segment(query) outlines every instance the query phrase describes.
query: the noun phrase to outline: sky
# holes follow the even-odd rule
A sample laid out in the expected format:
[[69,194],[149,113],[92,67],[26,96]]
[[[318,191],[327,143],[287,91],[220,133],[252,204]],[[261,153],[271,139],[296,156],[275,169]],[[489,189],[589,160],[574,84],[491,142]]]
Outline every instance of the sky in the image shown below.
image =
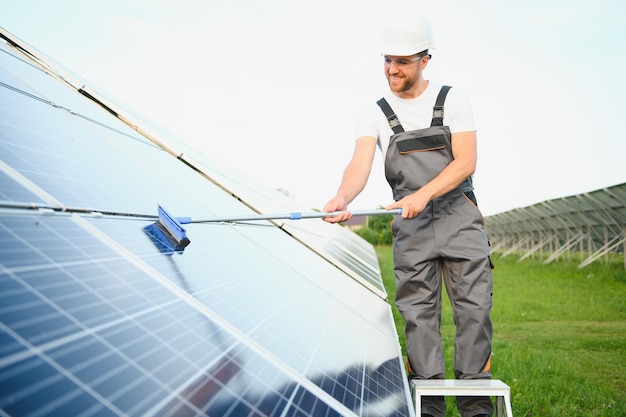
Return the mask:
[[[529,0],[444,0],[440,1],[400,0],[111,0],[95,2],[80,0],[0,0],[0,26],[84,79],[92,89],[155,122],[195,149],[232,167],[266,187],[283,190],[305,206],[319,210],[334,195],[354,147],[356,122],[361,112],[388,91],[379,46],[384,26],[395,17],[406,14],[426,17],[432,24],[436,47],[424,78],[458,87],[469,96],[478,128],[478,166],[473,180],[482,214],[490,215],[546,200],[582,193],[626,182],[626,141],[619,120],[623,120],[626,65],[622,44],[626,41],[626,3],[618,0]],[[391,192],[384,178],[382,159],[378,153],[367,187],[350,206],[352,210],[377,208],[391,203]]]

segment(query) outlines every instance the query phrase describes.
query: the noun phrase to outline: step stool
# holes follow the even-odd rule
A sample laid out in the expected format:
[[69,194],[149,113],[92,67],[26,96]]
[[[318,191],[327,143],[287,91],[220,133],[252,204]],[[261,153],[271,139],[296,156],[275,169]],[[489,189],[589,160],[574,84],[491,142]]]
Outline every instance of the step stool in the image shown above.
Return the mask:
[[507,417],[512,417],[512,412],[510,400],[510,387],[506,384],[499,380],[489,379],[460,380],[458,379],[434,379],[424,380],[414,379],[410,381],[411,390],[415,403],[416,414],[420,417],[421,407],[421,396],[492,396],[496,397],[496,416],[502,417],[502,410],[504,405]]

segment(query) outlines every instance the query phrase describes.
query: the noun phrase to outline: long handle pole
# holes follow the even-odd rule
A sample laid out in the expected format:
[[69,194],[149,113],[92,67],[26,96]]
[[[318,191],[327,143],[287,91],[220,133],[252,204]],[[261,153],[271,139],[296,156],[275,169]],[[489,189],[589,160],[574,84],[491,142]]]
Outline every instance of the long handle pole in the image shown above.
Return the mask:
[[[264,214],[256,214],[232,216],[228,216],[200,219],[194,219],[187,217],[176,217],[177,221],[182,224],[199,223],[228,222],[253,221],[258,220],[278,220],[280,219],[295,220],[317,218],[331,217],[346,213],[348,211],[336,211],[334,212],[299,212]],[[349,211],[354,216],[366,216],[390,214],[401,214],[402,208],[388,210],[384,209],[362,210],[357,210]]]

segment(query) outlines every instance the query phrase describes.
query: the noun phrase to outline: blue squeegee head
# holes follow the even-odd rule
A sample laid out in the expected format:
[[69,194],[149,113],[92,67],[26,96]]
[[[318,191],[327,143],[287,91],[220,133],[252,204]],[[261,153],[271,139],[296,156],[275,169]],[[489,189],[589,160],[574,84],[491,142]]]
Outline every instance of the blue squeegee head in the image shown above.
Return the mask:
[[180,247],[185,247],[191,242],[186,236],[186,230],[177,219],[169,214],[163,207],[159,205],[158,208],[158,223],[167,231],[168,237],[174,240],[175,246]]

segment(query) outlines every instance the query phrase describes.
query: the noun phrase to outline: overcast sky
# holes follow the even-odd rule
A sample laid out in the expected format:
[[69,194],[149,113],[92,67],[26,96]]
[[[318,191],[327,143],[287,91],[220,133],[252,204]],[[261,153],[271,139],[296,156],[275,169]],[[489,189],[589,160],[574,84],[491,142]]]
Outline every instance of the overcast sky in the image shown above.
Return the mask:
[[[98,91],[156,121],[185,142],[271,188],[286,190],[302,203],[318,210],[333,196],[354,147],[356,118],[366,106],[378,99],[387,87],[378,45],[384,24],[395,16],[420,13],[431,21],[437,46],[425,78],[462,88],[470,98],[478,127],[479,161],[474,183],[480,206],[485,215],[626,182],[626,139],[618,124],[624,117],[626,59],[624,54],[626,3],[616,0],[495,1],[481,0],[408,1],[396,0],[112,0],[95,2],[80,0],[0,0],[0,26],[85,79]],[[379,154],[367,188],[349,208],[366,209],[387,205],[392,201]]]

